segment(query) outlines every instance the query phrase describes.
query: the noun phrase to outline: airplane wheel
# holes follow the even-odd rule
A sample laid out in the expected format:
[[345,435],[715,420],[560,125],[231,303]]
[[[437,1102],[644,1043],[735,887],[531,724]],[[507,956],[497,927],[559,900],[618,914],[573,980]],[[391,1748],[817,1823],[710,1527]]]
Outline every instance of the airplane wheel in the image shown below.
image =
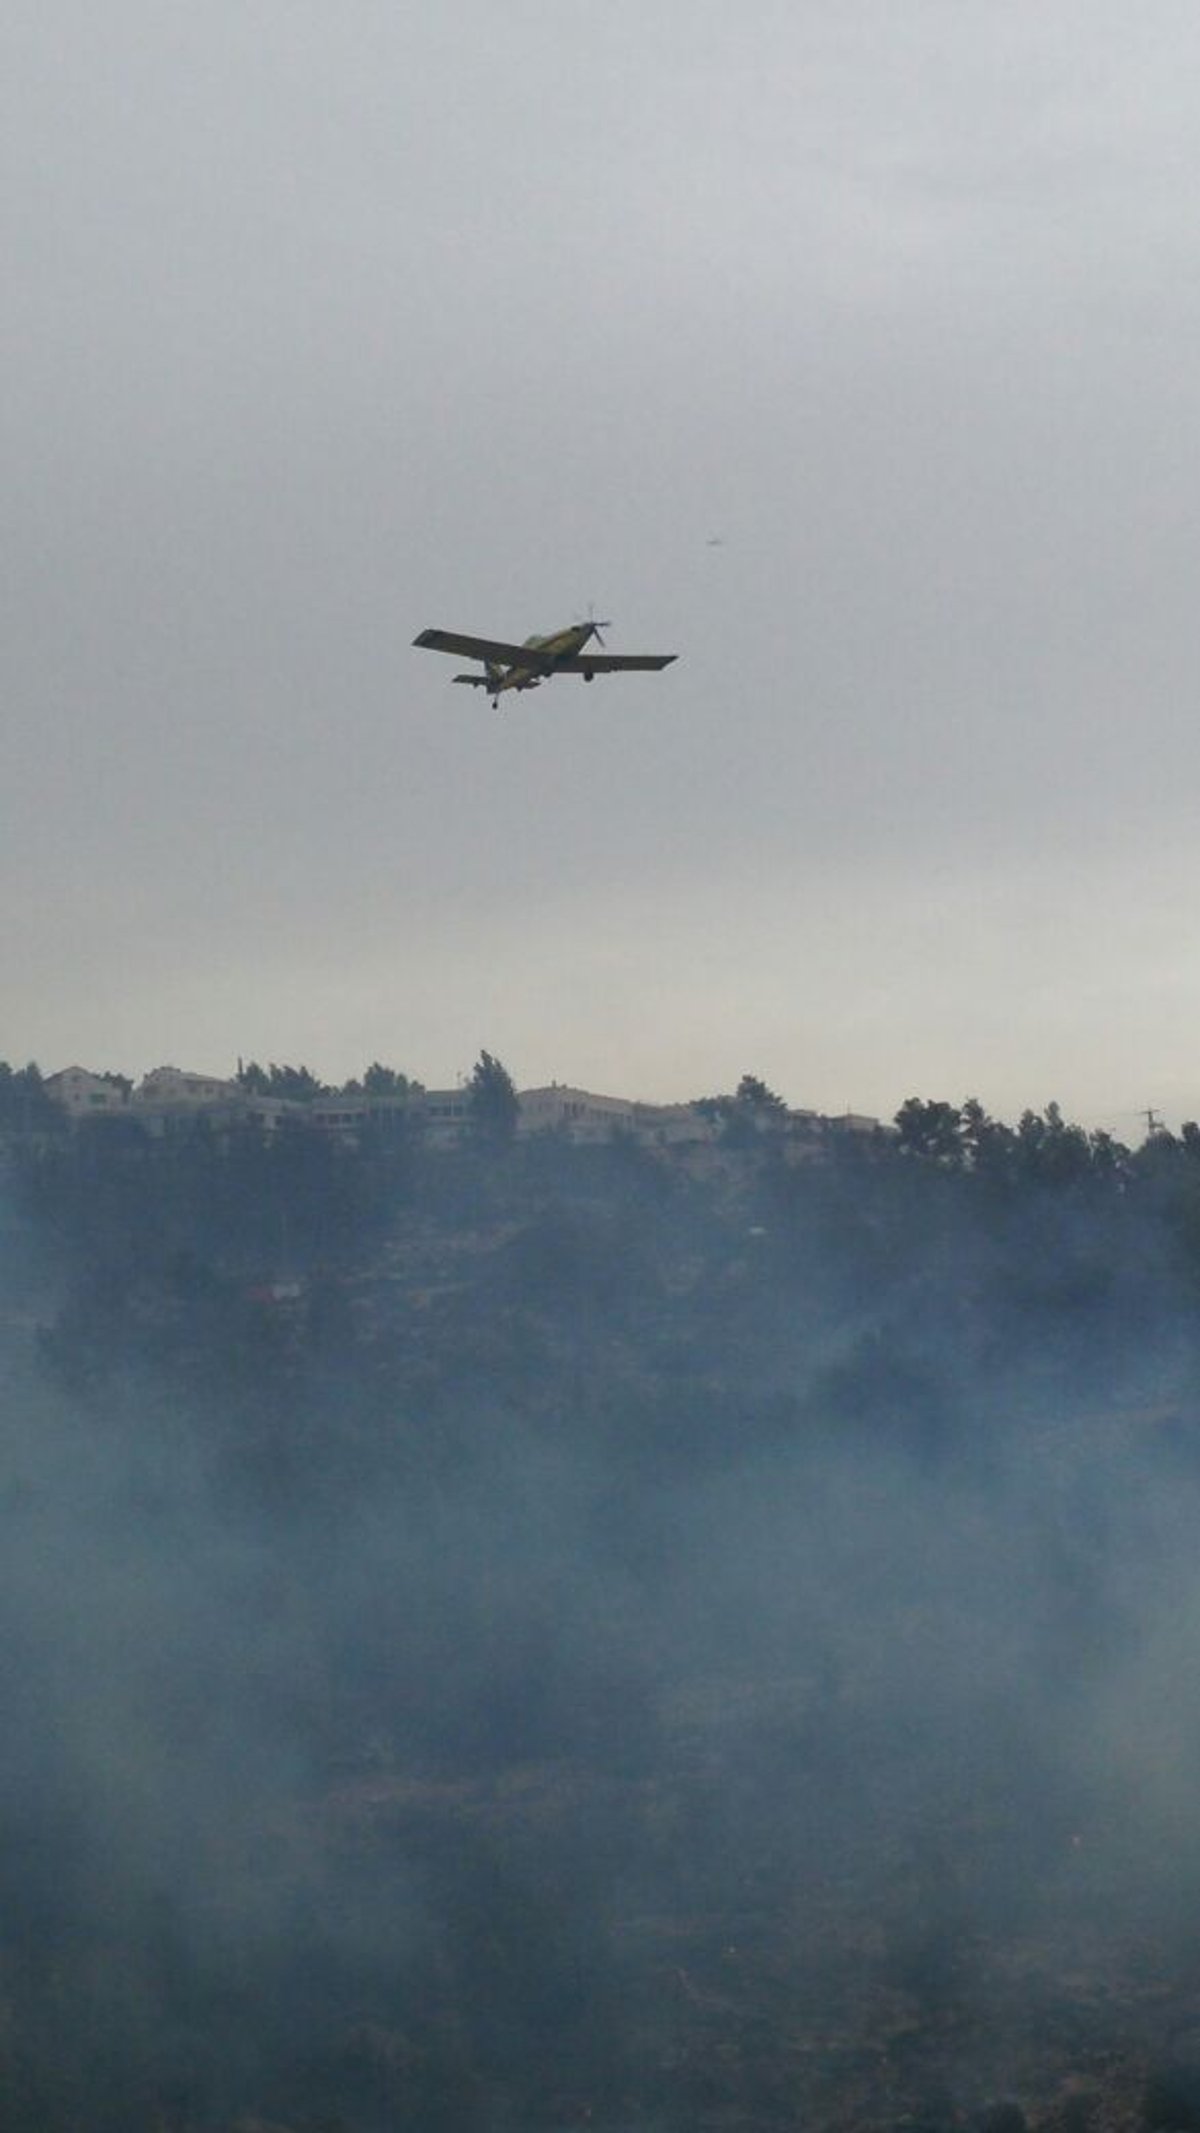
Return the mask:
[[594,674],[589,672],[584,675],[585,682],[590,684],[595,678]]

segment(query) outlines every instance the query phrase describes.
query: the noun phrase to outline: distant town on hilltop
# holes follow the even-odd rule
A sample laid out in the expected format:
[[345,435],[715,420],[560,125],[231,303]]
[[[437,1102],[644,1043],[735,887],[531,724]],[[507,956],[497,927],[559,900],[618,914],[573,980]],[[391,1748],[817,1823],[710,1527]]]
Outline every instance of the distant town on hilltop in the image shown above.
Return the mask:
[[338,1088],[324,1084],[308,1068],[239,1062],[235,1075],[222,1077],[162,1064],[136,1082],[126,1075],[73,1064],[43,1076],[37,1067],[0,1067],[0,1120],[11,1133],[105,1122],[135,1125],[151,1138],[164,1138],[201,1121],[214,1132],[250,1126],[269,1136],[284,1126],[297,1126],[350,1142],[387,1126],[415,1130],[430,1144],[454,1144],[484,1117],[508,1111],[504,1124],[518,1138],[551,1133],[574,1143],[601,1143],[620,1135],[648,1147],[685,1149],[730,1139],[730,1126],[773,1132],[798,1154],[815,1152],[831,1134],[874,1134],[876,1119],[851,1113],[828,1117],[812,1109],[791,1108],[756,1076],[744,1075],[733,1094],[665,1104],[601,1094],[560,1082],[518,1090],[501,1063],[485,1051],[471,1076],[452,1089],[427,1088],[398,1070],[376,1063]]

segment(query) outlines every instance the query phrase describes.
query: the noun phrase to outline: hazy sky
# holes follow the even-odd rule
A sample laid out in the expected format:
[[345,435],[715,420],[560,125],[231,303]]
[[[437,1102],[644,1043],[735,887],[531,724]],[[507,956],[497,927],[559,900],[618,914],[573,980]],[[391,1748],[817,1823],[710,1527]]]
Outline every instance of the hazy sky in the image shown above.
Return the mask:
[[[758,1072],[795,1103],[889,1114],[906,1095],[979,1096],[1004,1115],[1048,1099],[1137,1136],[1137,1106],[1200,1114],[1197,779],[1200,762],[1200,14],[1190,0],[985,0],[283,0],[8,0],[0,25],[6,372],[0,412],[8,538],[3,788],[4,1057],[141,1070],[160,1062],[228,1072],[241,1052],[348,1076],[377,1056],[442,1085],[489,1046],[525,1085],[553,1077],[632,1096],[692,1096]],[[678,651],[667,674],[548,686],[495,711],[410,640],[426,624],[518,637],[588,612],[612,617],[611,649]]]

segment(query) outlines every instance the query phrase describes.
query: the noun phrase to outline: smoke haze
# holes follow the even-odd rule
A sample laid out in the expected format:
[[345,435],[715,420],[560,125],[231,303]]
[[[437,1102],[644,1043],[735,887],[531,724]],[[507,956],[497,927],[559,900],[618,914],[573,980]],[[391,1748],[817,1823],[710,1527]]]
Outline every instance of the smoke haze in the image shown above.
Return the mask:
[[[376,1242],[350,1229],[336,1264],[308,1270],[303,1320],[265,1327],[215,1257],[131,1254],[113,1229],[106,1264],[68,1228],[48,1243],[45,1196],[6,1233],[7,1290],[44,1329],[6,1331],[2,1960],[7,2024],[0,2073],[6,2126],[150,2129],[612,2126],[958,2123],[1008,2097],[1048,2125],[1069,2094],[1110,2116],[1182,2030],[1196,1969],[1197,1495],[1194,1301],[1177,1219],[1193,1188],[1175,1146],[1171,1210],[1147,1158],[1121,1190],[1041,1191],[981,1213],[980,1186],[889,1155],[787,1173],[749,1153],[738,1184],[700,1184],[614,1149],[418,1161]],[[115,1170],[91,1157],[87,1191],[102,1232]]]

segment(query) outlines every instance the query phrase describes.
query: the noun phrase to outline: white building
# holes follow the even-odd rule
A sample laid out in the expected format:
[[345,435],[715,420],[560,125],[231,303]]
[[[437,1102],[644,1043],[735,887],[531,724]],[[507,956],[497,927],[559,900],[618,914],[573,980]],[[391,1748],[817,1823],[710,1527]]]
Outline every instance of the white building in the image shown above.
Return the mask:
[[573,1142],[607,1142],[617,1133],[624,1133],[644,1144],[674,1146],[704,1142],[713,1138],[714,1127],[688,1103],[657,1105],[624,1098],[601,1095],[554,1082],[547,1087],[520,1092],[518,1132],[523,1136],[556,1131]]
[[632,1130],[636,1106],[631,1100],[598,1095],[572,1087],[555,1083],[549,1086],[520,1092],[517,1130],[523,1136],[560,1131],[573,1141],[603,1141],[611,1138],[615,1129]]
[[417,1119],[424,1127],[428,1138],[436,1143],[457,1141],[467,1132],[471,1117],[470,1090],[465,1084],[452,1090],[426,1090],[414,1102],[414,1112]]
[[690,1103],[656,1104],[636,1103],[634,1107],[633,1129],[639,1141],[664,1147],[692,1146],[709,1143],[716,1139],[719,1129],[715,1122],[707,1118]]
[[71,1066],[46,1077],[43,1084],[46,1093],[73,1121],[84,1117],[125,1112],[128,1106],[128,1095],[121,1084],[78,1066]]
[[183,1071],[173,1066],[161,1066],[147,1073],[133,1094],[132,1105],[158,1110],[193,1111],[238,1101],[243,1093],[237,1081]]
[[314,1098],[303,1106],[293,1106],[313,1128],[349,1141],[357,1140],[365,1129],[402,1132],[409,1114],[420,1115],[421,1098],[404,1094],[377,1095],[364,1092],[332,1093]]

